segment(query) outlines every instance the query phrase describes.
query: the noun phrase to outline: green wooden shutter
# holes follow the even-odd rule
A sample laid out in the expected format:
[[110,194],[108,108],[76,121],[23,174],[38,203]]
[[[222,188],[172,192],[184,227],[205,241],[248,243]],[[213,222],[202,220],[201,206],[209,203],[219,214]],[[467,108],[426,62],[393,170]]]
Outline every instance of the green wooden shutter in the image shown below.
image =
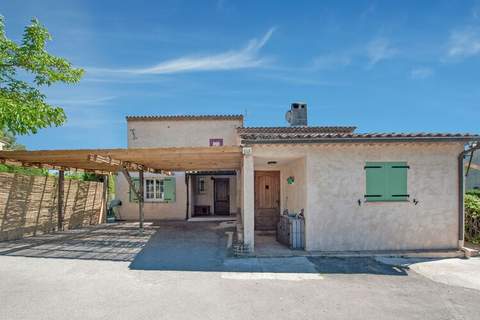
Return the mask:
[[395,201],[403,201],[408,200],[409,195],[407,193],[407,177],[408,167],[405,162],[392,162],[385,165],[386,169],[387,189],[386,200]]
[[367,162],[365,166],[366,174],[366,191],[365,198],[369,201],[404,201],[408,200],[407,185],[407,171],[409,167],[406,162]]
[[163,179],[164,189],[164,201],[168,203],[171,203],[176,201],[176,181],[175,177],[169,177]]
[[366,173],[366,191],[365,198],[369,201],[384,201],[386,192],[385,168],[383,163],[373,162],[367,162],[365,167]]
[[[131,187],[129,187],[129,201],[132,202],[138,203],[138,198],[135,192],[133,191]],[[138,190],[140,184],[139,179],[138,177],[132,177],[132,183],[136,186],[134,187]]]

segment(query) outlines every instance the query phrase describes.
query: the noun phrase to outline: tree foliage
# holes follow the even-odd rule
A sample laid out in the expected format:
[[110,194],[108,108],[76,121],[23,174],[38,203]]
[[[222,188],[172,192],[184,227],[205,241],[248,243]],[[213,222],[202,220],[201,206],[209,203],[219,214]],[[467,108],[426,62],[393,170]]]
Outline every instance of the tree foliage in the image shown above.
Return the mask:
[[21,144],[17,143],[16,138],[14,135],[9,132],[5,130],[0,129],[0,140],[7,144],[4,147],[5,150],[25,150],[25,146]]
[[51,40],[51,36],[46,28],[36,19],[32,19],[30,25],[26,27],[20,45],[7,38],[5,31],[4,19],[0,15],[0,128],[9,132],[14,135],[35,133],[41,128],[61,125],[67,120],[64,111],[61,107],[49,105],[44,94],[39,90],[43,87],[58,83],[65,83],[69,84],[76,83],[80,80],[84,72],[82,69],[73,68],[70,62],[63,58],[54,56],[47,52],[46,47],[47,41]]

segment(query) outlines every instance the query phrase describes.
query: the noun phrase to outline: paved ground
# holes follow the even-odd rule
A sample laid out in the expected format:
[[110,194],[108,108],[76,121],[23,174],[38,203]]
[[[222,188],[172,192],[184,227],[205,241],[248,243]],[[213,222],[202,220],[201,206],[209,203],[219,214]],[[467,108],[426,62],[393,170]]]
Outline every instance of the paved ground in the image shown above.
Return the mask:
[[[411,270],[378,262],[370,258],[308,258],[304,257],[229,259],[219,247],[226,241],[222,235],[229,227],[209,224],[189,224],[186,228],[176,225],[161,225],[147,228],[147,234],[156,231],[147,244],[143,246],[148,235],[138,235],[130,226],[122,225],[106,230],[100,229],[62,241],[39,244],[22,249],[19,243],[0,253],[0,319],[263,319],[479,319],[480,291],[435,282]],[[114,231],[124,233],[124,237],[110,239]],[[88,249],[95,249],[96,255],[87,255]]]
[[450,285],[480,290],[480,256],[468,259],[461,259],[457,258],[449,259],[416,259],[394,258],[377,258],[376,260],[385,264],[396,265],[406,267],[434,281]]

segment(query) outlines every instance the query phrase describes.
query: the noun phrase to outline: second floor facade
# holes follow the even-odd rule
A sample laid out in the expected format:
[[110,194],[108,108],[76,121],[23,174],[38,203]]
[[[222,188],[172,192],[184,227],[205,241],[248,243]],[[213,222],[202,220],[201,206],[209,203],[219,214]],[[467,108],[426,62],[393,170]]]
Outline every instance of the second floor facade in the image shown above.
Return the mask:
[[220,146],[232,146],[239,145],[240,141],[237,132],[237,128],[243,127],[243,115],[204,115],[200,116],[128,116],[127,120],[128,148],[174,147],[197,147]]

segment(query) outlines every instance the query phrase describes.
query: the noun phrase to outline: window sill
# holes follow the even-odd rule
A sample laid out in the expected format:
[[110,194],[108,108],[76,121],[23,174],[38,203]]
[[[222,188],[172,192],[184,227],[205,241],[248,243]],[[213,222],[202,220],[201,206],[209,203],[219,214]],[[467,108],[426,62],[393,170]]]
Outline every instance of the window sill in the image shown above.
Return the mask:
[[386,200],[384,199],[380,200],[376,200],[366,199],[365,202],[368,203],[387,203],[406,202],[411,202],[407,199],[403,199],[405,200],[400,199],[396,200]]

